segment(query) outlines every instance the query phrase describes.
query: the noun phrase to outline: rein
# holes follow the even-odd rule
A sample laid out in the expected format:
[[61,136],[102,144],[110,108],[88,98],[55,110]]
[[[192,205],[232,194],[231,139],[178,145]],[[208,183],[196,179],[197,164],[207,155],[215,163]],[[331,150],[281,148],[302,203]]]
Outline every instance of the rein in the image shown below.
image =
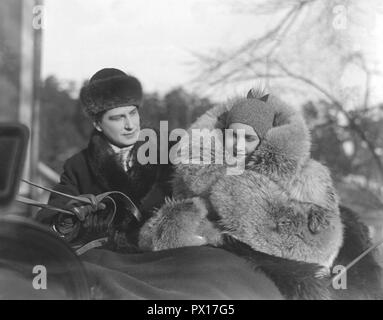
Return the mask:
[[[81,204],[96,206],[100,203],[109,204],[109,208],[111,211],[107,219],[106,232],[111,230],[117,214],[118,208],[122,207],[128,211],[136,219],[137,223],[142,221],[142,215],[135,204],[133,202],[128,196],[121,192],[117,191],[106,192],[95,196],[93,201],[87,197],[75,196],[61,192],[45,187],[24,179],[20,181],[49,192],[78,202]],[[46,209],[51,210],[53,216],[58,216],[58,214],[66,214],[73,217],[77,217],[73,211],[42,203],[19,195],[16,197],[16,201],[24,204]],[[93,240],[85,244],[85,245],[73,247],[77,254],[80,255],[91,249],[105,245],[108,241],[109,237],[104,237],[102,238]],[[59,234],[61,238],[65,238],[64,234],[60,233],[54,224],[51,229],[56,233]],[[80,219],[75,225],[79,226]]]

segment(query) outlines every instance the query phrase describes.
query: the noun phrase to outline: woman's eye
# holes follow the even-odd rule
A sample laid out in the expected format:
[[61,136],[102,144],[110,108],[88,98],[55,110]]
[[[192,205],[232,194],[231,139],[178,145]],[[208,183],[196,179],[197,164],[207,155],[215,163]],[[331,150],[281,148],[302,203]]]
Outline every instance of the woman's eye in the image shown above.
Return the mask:
[[257,137],[255,136],[246,136],[246,140],[250,142],[256,141],[257,139]]

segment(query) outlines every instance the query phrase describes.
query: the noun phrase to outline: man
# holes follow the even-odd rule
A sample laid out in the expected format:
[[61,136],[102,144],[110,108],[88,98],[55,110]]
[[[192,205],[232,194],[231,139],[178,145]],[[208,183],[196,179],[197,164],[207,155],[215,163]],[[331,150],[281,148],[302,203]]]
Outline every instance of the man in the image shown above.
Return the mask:
[[[143,98],[142,87],[138,79],[117,69],[107,68],[99,71],[93,75],[88,84],[83,87],[80,94],[80,99],[86,115],[92,120],[95,129],[90,139],[88,147],[67,160],[64,165],[64,171],[55,190],[72,195],[82,195],[93,201],[92,205],[80,203],[61,196],[51,195],[48,204],[73,211],[82,223],[82,229],[86,230],[99,228],[105,221],[94,219],[100,217],[96,212],[105,209],[105,204],[95,202],[95,196],[105,192],[118,191],[128,195],[146,219],[152,208],[161,206],[165,197],[171,194],[171,187],[168,183],[171,167],[167,165],[153,164],[141,165],[137,158],[137,150],[144,142],[138,140],[141,128],[139,111]],[[43,222],[52,224],[51,211],[41,210],[38,219]],[[72,232],[68,237],[69,241],[82,236]],[[58,225],[67,226],[67,220],[63,219]],[[67,228],[63,227],[61,231],[66,234]],[[73,231],[72,224],[68,230]],[[127,219],[129,214],[125,214]]]

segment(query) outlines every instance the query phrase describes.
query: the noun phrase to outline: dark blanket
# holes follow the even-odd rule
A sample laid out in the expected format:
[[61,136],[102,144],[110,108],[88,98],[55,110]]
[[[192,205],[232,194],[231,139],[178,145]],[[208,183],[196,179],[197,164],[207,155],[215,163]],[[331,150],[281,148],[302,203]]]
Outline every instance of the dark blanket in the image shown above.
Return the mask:
[[274,283],[260,271],[254,271],[246,261],[224,250],[210,247],[188,247],[163,251],[138,254],[119,254],[105,250],[92,250],[83,255],[82,259],[89,274],[93,297],[97,299],[158,299],[162,300],[169,299],[177,300],[182,299],[283,299]]

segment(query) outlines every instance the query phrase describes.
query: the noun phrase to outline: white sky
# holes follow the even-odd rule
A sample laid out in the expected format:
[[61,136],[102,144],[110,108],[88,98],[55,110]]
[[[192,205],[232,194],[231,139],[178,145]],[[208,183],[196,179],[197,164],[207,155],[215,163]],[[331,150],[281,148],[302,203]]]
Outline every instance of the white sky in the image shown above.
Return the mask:
[[118,67],[139,77],[147,91],[157,91],[164,92],[172,88],[186,83],[197,76],[195,67],[189,63],[195,60],[190,52],[208,52],[214,48],[226,48],[237,45],[254,34],[255,21],[253,16],[233,14],[229,2],[216,0],[91,0],[45,0],[46,25],[44,31],[43,64],[43,77],[54,73],[59,79],[81,81],[87,79],[99,69],[105,67]]
[[[135,75],[142,81],[146,92],[158,91],[163,93],[175,87],[186,84],[198,75],[196,66],[190,64],[194,59],[190,52],[207,53],[218,48],[223,50],[234,47],[257,34],[272,22],[259,19],[251,15],[240,14],[233,11],[231,0],[48,0],[44,0],[46,24],[44,31],[43,58],[43,77],[53,74],[63,81],[75,81],[78,85],[103,67],[116,67]],[[383,19],[375,19],[372,37],[377,37],[372,40],[372,59],[378,61],[379,66],[383,66]],[[376,82],[375,87],[377,93],[381,93],[382,82]],[[228,97],[239,90],[234,86],[232,92],[226,92]],[[383,101],[383,95],[378,98]]]

